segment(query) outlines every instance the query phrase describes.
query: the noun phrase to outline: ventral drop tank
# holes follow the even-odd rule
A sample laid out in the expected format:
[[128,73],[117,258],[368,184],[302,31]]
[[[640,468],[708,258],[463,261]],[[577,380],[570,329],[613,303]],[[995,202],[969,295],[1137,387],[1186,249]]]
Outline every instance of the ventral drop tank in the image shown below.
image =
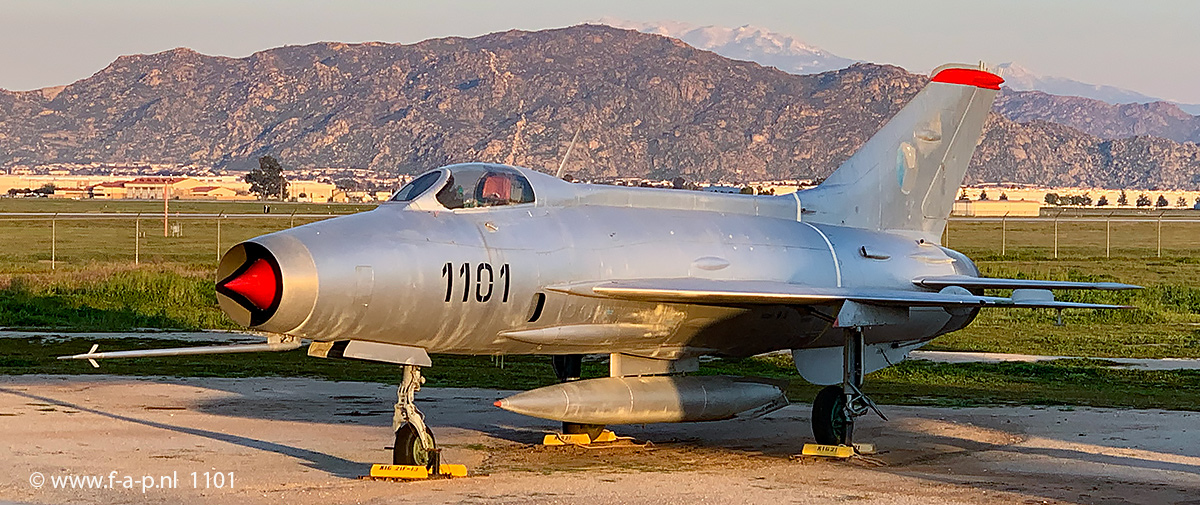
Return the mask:
[[787,405],[782,383],[765,379],[723,376],[646,376],[642,377],[610,377],[567,382],[523,392],[497,401],[496,406],[520,414],[564,422],[601,425],[709,421],[754,417],[779,409]]

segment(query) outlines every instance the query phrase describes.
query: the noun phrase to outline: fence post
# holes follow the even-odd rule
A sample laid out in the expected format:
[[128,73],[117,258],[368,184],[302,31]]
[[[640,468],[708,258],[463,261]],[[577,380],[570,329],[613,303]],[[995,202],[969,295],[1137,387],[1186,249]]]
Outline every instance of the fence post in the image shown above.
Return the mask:
[[1161,244],[1161,240],[1162,218],[1165,213],[1165,211],[1159,213],[1157,220],[1157,257],[1161,257],[1161,250],[1162,252]]
[[56,226],[57,212],[52,217],[52,249],[51,266],[52,270],[56,269]]
[[168,233],[169,197],[168,193],[170,184],[169,178],[164,182],[163,195],[164,204],[163,213],[163,237],[169,237]]
[[219,264],[221,256],[221,220],[224,212],[218,214],[216,221],[216,258]]
[[1006,212],[1002,219],[1002,256],[1006,256],[1006,222],[1009,212]]
[[1106,258],[1110,258],[1111,232],[1111,217],[1115,213],[1111,212],[1106,218]]
[[1063,212],[1061,209],[1055,216],[1054,221],[1054,238],[1053,236],[1054,244],[1053,246],[1054,250],[1054,259],[1058,259],[1058,226],[1059,218]]
[[140,212],[138,212],[135,218],[135,266],[139,264],[140,246]]
[[293,210],[290,217],[290,223],[289,228],[294,228],[294,216],[296,212],[296,210]]

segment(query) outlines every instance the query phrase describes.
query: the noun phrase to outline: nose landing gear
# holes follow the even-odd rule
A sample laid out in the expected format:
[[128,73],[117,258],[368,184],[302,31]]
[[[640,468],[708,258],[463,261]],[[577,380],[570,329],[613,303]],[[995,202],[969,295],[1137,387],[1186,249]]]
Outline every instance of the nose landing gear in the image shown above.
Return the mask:
[[398,400],[394,407],[393,430],[396,435],[393,451],[393,465],[424,466],[432,470],[440,469],[440,453],[432,433],[424,421],[424,415],[415,407],[415,395],[424,381],[418,365],[403,365],[403,374],[401,383],[398,389]]

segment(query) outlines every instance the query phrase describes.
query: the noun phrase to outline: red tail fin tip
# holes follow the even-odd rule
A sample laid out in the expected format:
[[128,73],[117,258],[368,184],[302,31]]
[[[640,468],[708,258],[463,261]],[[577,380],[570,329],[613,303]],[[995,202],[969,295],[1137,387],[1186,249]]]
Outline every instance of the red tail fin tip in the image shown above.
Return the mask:
[[933,82],[940,82],[952,84],[968,85],[986,89],[999,90],[1004,79],[995,74],[981,70],[964,68],[946,68],[935,75],[931,80]]

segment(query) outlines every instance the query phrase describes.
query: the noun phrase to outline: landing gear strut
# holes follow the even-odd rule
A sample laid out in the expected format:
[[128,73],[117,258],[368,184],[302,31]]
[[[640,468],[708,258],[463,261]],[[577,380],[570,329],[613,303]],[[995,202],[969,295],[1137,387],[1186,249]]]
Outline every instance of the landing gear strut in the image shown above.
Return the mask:
[[864,372],[863,356],[864,348],[863,334],[859,328],[843,328],[844,344],[843,385],[831,385],[821,390],[814,401],[812,423],[814,436],[819,444],[853,446],[854,419],[873,411],[886,421],[886,416],[880,411],[874,402],[861,391]]
[[439,451],[432,433],[424,421],[424,415],[415,407],[415,395],[424,381],[418,366],[412,365],[403,365],[403,376],[398,391],[398,399],[395,405],[392,428],[396,435],[393,451],[393,465],[425,466],[430,469],[439,469]]
[[[559,382],[566,382],[580,380],[582,372],[582,361],[583,355],[574,354],[570,355],[552,355],[552,366]],[[587,434],[590,440],[595,441],[605,429],[604,425],[562,422],[562,434]]]

